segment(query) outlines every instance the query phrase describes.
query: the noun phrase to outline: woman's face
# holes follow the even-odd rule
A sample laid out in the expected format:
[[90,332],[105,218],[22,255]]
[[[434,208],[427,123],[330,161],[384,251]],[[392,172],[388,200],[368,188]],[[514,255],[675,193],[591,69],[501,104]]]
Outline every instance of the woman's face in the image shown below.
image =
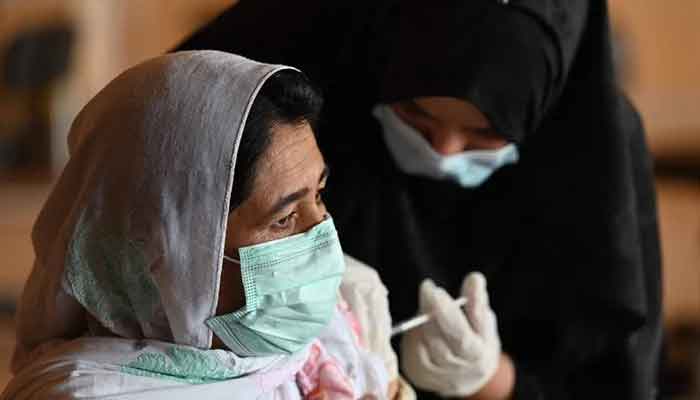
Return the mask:
[[328,171],[309,124],[296,125],[282,125],[274,127],[270,145],[257,162],[257,169],[251,194],[240,206],[231,212],[228,221],[226,248],[228,256],[236,255],[237,248],[282,238],[306,231],[323,220],[326,210],[321,195],[325,187]]
[[[310,126],[305,123],[298,125],[283,124],[274,127],[270,145],[257,162],[257,169],[250,196],[238,207],[229,214],[225,247],[225,255],[238,258],[238,248],[282,238],[308,230],[322,221],[327,213],[321,195],[326,183],[328,171]],[[228,261],[224,261],[221,278],[217,315],[230,313],[239,309],[244,305],[245,301],[239,265]],[[221,347],[220,342],[215,341],[215,346]]]
[[435,151],[443,155],[449,155],[468,150],[477,150],[496,149],[505,146],[508,142],[494,131],[485,116],[472,104],[456,98],[446,97],[422,97],[391,104],[392,108],[400,118],[420,132],[431,145]]

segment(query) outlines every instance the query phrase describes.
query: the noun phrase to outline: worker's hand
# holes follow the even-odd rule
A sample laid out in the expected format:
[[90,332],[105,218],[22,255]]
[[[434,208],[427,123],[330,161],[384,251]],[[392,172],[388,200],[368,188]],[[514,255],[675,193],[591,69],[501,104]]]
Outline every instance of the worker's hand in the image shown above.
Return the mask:
[[386,367],[390,380],[394,381],[398,379],[397,357],[390,344],[391,320],[388,301],[388,291],[382,283],[376,271],[357,260],[345,255],[346,271],[340,289],[342,297],[346,300],[359,323],[362,339],[369,350],[382,358]]
[[462,295],[468,300],[463,308],[455,304],[455,300],[443,289],[438,287],[430,280],[423,281],[419,290],[420,312],[432,315],[431,321],[405,334],[401,342],[402,364],[402,371],[416,387],[436,392],[445,397],[465,397],[474,394],[487,384],[494,375],[499,365],[501,350],[500,340],[498,335],[496,317],[489,304],[485,277],[480,273],[470,273],[462,284]]

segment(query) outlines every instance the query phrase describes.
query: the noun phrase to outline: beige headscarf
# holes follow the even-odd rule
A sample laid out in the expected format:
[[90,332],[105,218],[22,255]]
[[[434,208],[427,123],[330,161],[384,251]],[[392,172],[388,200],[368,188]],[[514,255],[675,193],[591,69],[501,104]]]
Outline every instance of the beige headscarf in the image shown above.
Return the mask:
[[203,322],[215,313],[229,202],[238,146],[248,112],[259,89],[269,76],[288,67],[263,64],[222,52],[203,51],[177,53],[156,58],[128,70],[115,79],[86,106],[75,120],[69,136],[70,160],[39,216],[32,232],[36,261],[22,297],[18,314],[18,342],[13,362],[13,371],[21,368],[35,347],[54,339],[72,339],[101,326],[119,337],[155,339],[206,349],[211,345],[212,333]]
[[210,350],[212,333],[204,322],[215,314],[236,155],[248,112],[261,86],[273,73],[290,67],[262,64],[234,55],[211,51],[177,53],[153,59],[128,70],[114,80],[87,105],[74,122],[68,139],[71,157],[35,225],[33,233],[36,261],[20,302],[16,347],[12,367],[15,377],[0,396],[0,400],[58,398],[119,399],[141,400],[154,398],[183,399],[301,399],[300,378],[309,392],[321,377],[314,374],[320,350],[340,361],[333,377],[349,384],[354,399],[369,393],[383,398],[389,379],[382,360],[357,344],[349,319],[339,310],[324,332],[312,344],[292,355],[241,358],[226,350]]

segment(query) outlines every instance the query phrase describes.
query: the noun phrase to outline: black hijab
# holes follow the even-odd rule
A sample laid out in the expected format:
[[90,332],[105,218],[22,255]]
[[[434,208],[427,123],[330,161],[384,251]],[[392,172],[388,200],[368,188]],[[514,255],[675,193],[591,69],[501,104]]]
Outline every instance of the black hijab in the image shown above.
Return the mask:
[[[427,276],[456,294],[464,275],[477,268],[487,276],[493,307],[497,315],[504,350],[513,357],[517,370],[515,398],[649,398],[655,396],[661,343],[660,260],[652,169],[639,116],[617,87],[614,74],[606,3],[602,0],[567,2],[560,0],[462,0],[359,2],[244,0],[185,42],[181,49],[210,48],[235,52],[262,61],[295,65],[315,79],[327,94],[320,143],[333,174],[326,199],[340,233],[345,251],[377,268],[389,290],[393,317],[397,320],[412,316],[417,307],[417,286]],[[449,96],[469,100],[487,116],[495,130],[519,145],[520,163],[500,169],[483,186],[473,189],[405,174],[398,170],[384,145],[379,124],[370,116],[373,105],[422,96]]]

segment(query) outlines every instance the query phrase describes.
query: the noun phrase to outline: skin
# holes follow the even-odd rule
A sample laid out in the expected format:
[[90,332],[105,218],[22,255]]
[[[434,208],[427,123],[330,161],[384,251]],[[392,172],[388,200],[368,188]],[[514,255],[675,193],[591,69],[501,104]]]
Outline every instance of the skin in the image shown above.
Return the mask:
[[[443,155],[449,155],[468,150],[487,150],[498,149],[508,144],[507,140],[500,136],[492,128],[486,117],[472,104],[461,99],[446,97],[421,97],[392,104],[391,107],[402,120],[420,132],[437,152]],[[511,358],[507,354],[502,353],[497,371],[491,380],[478,392],[467,398],[481,400],[496,400],[509,399],[512,395],[515,382],[515,366]]]
[[[225,254],[237,259],[239,248],[282,238],[307,231],[324,220],[327,214],[326,207],[322,199],[322,193],[326,184],[329,173],[310,126],[306,122],[297,125],[284,124],[273,126],[271,143],[259,160],[251,194],[242,204],[231,212],[228,219],[225,247]],[[224,260],[221,276],[219,296],[216,315],[228,314],[237,310],[245,305],[245,297],[239,264]],[[398,388],[398,381],[390,383],[388,398],[394,398]],[[212,348],[226,349],[222,341],[214,334]]]
[[392,108],[401,119],[418,130],[439,154],[449,155],[468,150],[477,150],[498,149],[509,143],[494,131],[486,117],[472,104],[459,99],[447,97],[421,97],[392,104]]
[[[238,259],[238,248],[266,242],[305,232],[322,221],[327,213],[321,195],[326,185],[327,169],[309,125],[304,123],[299,125],[278,125],[273,128],[271,143],[257,163],[257,171],[250,196],[228,215],[225,254],[230,257]],[[239,265],[224,259],[221,278],[217,315],[234,312],[245,305],[245,299]],[[215,348],[226,348],[216,336],[213,344]]]

